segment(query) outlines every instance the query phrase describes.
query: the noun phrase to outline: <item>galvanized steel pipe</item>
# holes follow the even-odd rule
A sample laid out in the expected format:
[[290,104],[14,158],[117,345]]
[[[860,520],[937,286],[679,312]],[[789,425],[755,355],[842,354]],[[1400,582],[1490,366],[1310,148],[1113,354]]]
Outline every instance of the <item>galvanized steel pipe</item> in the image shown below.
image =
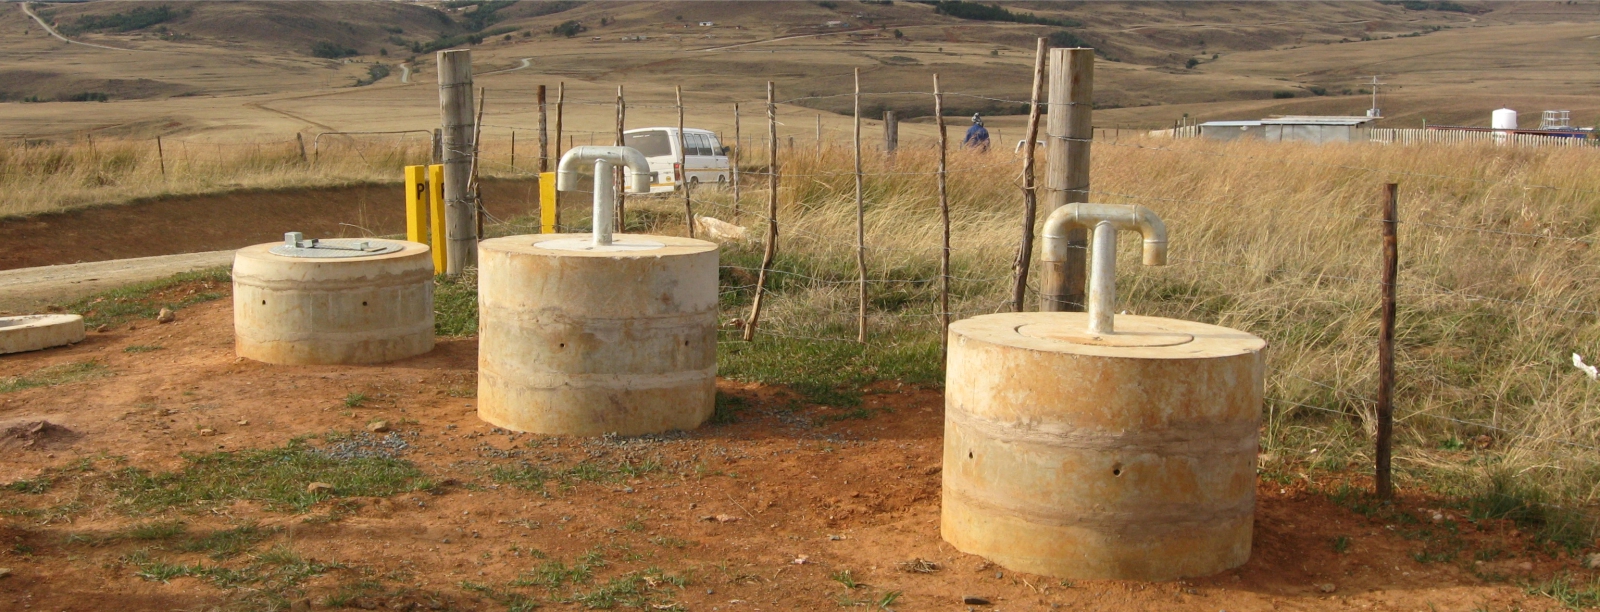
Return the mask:
[[1042,293],[1044,310],[1063,311],[1067,292],[1065,271],[1051,268],[1065,268],[1068,252],[1068,234],[1070,230],[1080,228],[1094,230],[1094,240],[1088,306],[1090,331],[1099,334],[1114,334],[1113,315],[1115,304],[1115,235],[1118,230],[1137,231],[1143,236],[1143,264],[1149,266],[1167,265],[1167,237],[1165,225],[1154,212],[1144,206],[1073,203],[1058,208],[1049,216],[1044,225],[1041,261],[1047,269]]

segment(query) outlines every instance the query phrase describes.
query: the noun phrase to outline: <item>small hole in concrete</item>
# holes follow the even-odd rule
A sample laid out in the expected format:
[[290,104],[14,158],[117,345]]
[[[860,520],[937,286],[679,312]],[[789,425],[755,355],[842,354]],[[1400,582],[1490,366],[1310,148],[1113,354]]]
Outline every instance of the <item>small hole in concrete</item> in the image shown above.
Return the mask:
[[368,302],[364,301],[362,303],[363,306],[367,306],[368,304]]
[[690,342],[686,340],[684,343],[685,346],[689,346]]
[[264,299],[262,302],[262,305],[266,305],[266,301]]
[[974,456],[973,452],[969,450],[969,459],[974,458]]
[[564,348],[565,347],[565,343],[560,343],[559,346],[560,348]]
[[1113,465],[1112,472],[1114,476],[1119,477],[1122,473],[1122,467],[1120,463]]

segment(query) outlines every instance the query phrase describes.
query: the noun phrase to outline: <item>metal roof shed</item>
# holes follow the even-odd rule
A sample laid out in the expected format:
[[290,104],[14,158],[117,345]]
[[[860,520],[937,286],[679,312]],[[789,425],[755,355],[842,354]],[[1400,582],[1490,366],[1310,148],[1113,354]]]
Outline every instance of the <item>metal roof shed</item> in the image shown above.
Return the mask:
[[1272,142],[1291,141],[1320,143],[1335,142],[1357,142],[1368,140],[1367,129],[1374,118],[1355,116],[1285,116],[1254,121],[1217,121],[1200,124],[1200,131],[1202,136],[1220,140],[1236,140],[1244,138],[1254,138]]

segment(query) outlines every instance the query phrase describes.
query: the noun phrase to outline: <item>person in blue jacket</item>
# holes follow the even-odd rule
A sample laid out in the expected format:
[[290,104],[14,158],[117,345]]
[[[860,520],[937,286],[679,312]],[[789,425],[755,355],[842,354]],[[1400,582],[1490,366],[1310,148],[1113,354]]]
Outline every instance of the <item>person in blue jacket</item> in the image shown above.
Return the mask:
[[980,114],[975,113],[972,118],[973,125],[969,128],[962,143],[965,147],[978,149],[985,152],[989,149],[990,139],[988,131],[984,128],[982,119]]

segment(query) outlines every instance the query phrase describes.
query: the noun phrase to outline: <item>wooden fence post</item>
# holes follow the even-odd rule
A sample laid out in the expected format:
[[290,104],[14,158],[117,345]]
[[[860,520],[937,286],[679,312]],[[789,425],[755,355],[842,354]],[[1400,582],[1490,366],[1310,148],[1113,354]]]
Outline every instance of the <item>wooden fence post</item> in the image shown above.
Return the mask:
[[158,161],[160,169],[160,173],[164,181],[166,178],[166,174],[164,158],[164,152],[162,144],[161,137],[157,135],[156,142],[158,150]]
[[1037,212],[1037,190],[1035,165],[1038,128],[1040,116],[1040,99],[1043,94],[1046,49],[1046,38],[1039,38],[1037,42],[1033,86],[1031,92],[1031,102],[1028,125],[1025,135],[1025,153],[1023,170],[1024,190],[1024,209],[1021,239],[1014,267],[1014,283],[1012,295],[1012,307],[1014,312],[1024,311],[1025,297],[1030,271]]
[[[441,165],[443,162],[443,148],[442,133],[440,129],[434,129],[432,136],[432,151],[430,165]],[[302,144],[302,157],[304,160],[303,149]]]
[[475,237],[479,240],[483,239],[486,213],[483,207],[478,179],[480,142],[481,138],[482,117],[486,100],[486,88],[479,88],[478,107],[473,129],[471,166],[468,196],[472,200],[475,217]]
[[1394,378],[1394,332],[1396,312],[1396,290],[1398,251],[1397,238],[1397,184],[1391,183],[1385,186],[1384,198],[1381,204],[1383,245],[1381,317],[1378,358],[1379,374],[1378,378],[1375,493],[1381,499],[1390,499],[1394,496],[1391,472],[1393,417],[1392,411]]
[[[539,170],[541,174],[549,171],[549,156],[547,121],[547,108],[546,85],[539,85],[537,89],[537,100],[539,112],[538,122],[539,138]],[[515,135],[513,130],[513,156],[514,154]]]
[[[1090,149],[1092,138],[1092,90],[1094,50],[1085,48],[1052,49],[1049,70],[1049,96],[1047,161],[1047,214],[1066,204],[1088,202]],[[1042,260],[1041,311],[1084,311],[1085,300],[1087,231],[1080,228],[1068,231],[1065,261]]]
[[559,161],[562,154],[561,145],[561,140],[563,127],[564,101],[564,82],[559,82],[557,93],[554,141],[555,145],[553,158]]
[[823,152],[823,138],[822,117],[820,113],[816,115],[816,132],[817,150],[819,158]]
[[300,158],[303,163],[308,163],[307,155],[306,153],[302,134],[298,132],[296,134],[296,138],[299,149]]
[[732,223],[738,224],[741,211],[741,188],[739,163],[742,156],[743,145],[740,128],[740,113],[739,104],[734,102],[734,121],[735,143],[733,149],[733,158],[731,162],[731,167],[733,195]]
[[939,82],[939,75],[933,74],[936,123],[938,132],[939,158],[937,174],[939,202],[942,222],[942,248],[940,254],[941,286],[940,305],[941,337],[941,363],[945,363],[948,346],[948,330],[950,323],[949,295],[950,289],[950,220],[947,189],[947,134],[943,111],[942,95]]
[[778,227],[777,212],[779,183],[778,166],[778,147],[775,96],[775,84],[770,80],[767,84],[767,111],[769,127],[769,189],[768,214],[768,235],[758,276],[755,294],[750,317],[743,331],[743,339],[750,342],[753,338],[758,324],[767,275],[775,254],[778,236]]
[[511,141],[510,166],[512,172],[515,173],[516,169],[516,134],[514,128],[511,132]]
[[853,133],[855,193],[857,232],[858,304],[858,342],[865,343],[866,337],[867,297],[864,219],[864,193],[861,138],[861,113],[860,68],[855,68],[854,73],[854,120]]
[[895,111],[889,110],[884,112],[884,149],[887,155],[893,155],[898,146],[898,119]]
[[476,263],[475,210],[468,190],[472,162],[470,149],[473,126],[471,50],[448,50],[438,52],[436,57],[442,125],[441,140],[446,215],[445,226],[448,274],[456,275]]
[[681,86],[675,86],[680,146],[679,147],[678,163],[681,173],[681,187],[683,194],[685,213],[685,219],[688,237],[694,238],[695,233],[689,177],[689,169],[686,163],[686,148],[687,140],[684,131],[685,125]]
[[[615,190],[615,230],[621,234],[625,229],[626,199],[626,191],[622,165],[616,165],[613,170],[613,184],[617,186]],[[624,146],[625,104],[623,86],[619,85],[617,91],[615,137],[615,146]]]

